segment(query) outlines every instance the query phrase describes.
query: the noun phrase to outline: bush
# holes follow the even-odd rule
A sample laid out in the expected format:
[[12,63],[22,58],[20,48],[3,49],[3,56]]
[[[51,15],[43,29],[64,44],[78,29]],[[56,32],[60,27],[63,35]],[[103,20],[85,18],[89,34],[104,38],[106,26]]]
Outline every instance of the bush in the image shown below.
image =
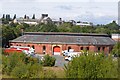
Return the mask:
[[25,62],[26,64],[31,63],[32,64],[39,63],[39,60],[37,58],[33,58],[33,57],[28,56],[25,58]]
[[112,57],[110,56],[107,57],[103,54],[94,55],[94,53],[86,55],[86,53],[84,54],[79,57],[74,58],[70,63],[66,66],[65,67],[66,76],[69,78],[86,78],[91,79],[95,78],[93,79],[100,78],[117,78],[118,73],[117,72],[118,67],[117,62],[118,61],[113,61]]
[[[21,63],[23,65],[32,64],[30,65],[37,64],[38,63],[38,59],[30,57],[29,57],[26,55],[22,53],[9,53],[9,55],[6,55],[2,54],[2,69],[3,67],[2,71],[4,75],[5,74],[10,75],[10,74],[15,67],[15,70],[21,70],[18,68],[21,67]],[[18,67],[16,67],[17,65]],[[25,66],[24,68],[26,68]],[[18,66],[18,65],[19,65],[20,66]],[[15,71],[14,70],[14,72],[15,72]],[[13,74],[13,73],[12,72],[12,74]],[[22,74],[22,73],[21,72],[21,74]],[[16,75],[17,75],[17,74],[16,73]]]
[[120,42],[117,42],[114,46],[111,53],[114,55],[117,55],[115,56],[120,57]]
[[56,59],[55,58],[50,56],[47,54],[46,56],[45,54],[43,61],[42,59],[40,63],[44,66],[54,66],[55,64]]
[[53,73],[55,72],[49,69],[45,69],[47,70],[44,70],[43,74],[44,73],[43,79],[44,78],[56,78],[57,77],[55,73]]
[[27,66],[23,63],[21,63],[18,65],[12,70],[11,75],[12,76],[16,78],[27,78],[28,71],[27,73]]
[[[18,78],[42,78],[43,76],[43,72],[42,74],[43,71],[41,66],[39,66],[41,65],[37,63],[33,65],[29,64],[19,63],[21,64],[19,64],[15,67],[11,73],[12,76]],[[21,67],[21,65],[22,65],[22,66]]]
[[21,62],[24,62],[25,55],[24,54],[14,53],[12,54],[8,55],[10,56],[6,55],[2,55],[2,60],[3,70],[2,68],[3,72],[4,73],[6,73],[4,74],[10,75],[10,73],[12,70],[16,65],[17,64]]

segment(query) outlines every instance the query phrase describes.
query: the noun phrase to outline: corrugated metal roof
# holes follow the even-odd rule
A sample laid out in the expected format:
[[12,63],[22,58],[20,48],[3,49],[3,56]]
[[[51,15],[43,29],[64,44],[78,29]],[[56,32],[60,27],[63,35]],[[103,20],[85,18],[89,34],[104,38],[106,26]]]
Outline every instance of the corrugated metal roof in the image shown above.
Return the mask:
[[[28,43],[26,42],[33,43],[52,43],[67,44],[75,44],[86,45],[90,44],[88,45],[114,45],[115,43],[111,38],[103,36],[96,36],[92,35],[94,36],[89,35],[85,36],[81,35],[83,36],[77,35],[79,36],[75,36],[71,35],[73,36],[69,35],[58,35],[60,34],[56,35],[53,34],[49,35],[46,34],[46,35],[41,34],[43,35],[39,34],[40,35],[32,34],[34,35],[30,34],[29,35],[28,34],[21,36],[9,42],[24,42]],[[70,34],[72,34],[71,32]]]

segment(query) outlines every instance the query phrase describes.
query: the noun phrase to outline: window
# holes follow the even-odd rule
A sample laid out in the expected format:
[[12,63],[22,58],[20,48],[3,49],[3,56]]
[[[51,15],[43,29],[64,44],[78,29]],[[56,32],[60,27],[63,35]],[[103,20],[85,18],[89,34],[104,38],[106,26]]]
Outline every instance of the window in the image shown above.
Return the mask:
[[43,46],[43,50],[46,50],[46,46]]
[[32,45],[32,48],[35,49],[34,45]]
[[30,47],[30,45],[27,46]]
[[89,50],[89,47],[86,47],[86,50]]
[[83,47],[81,47],[81,50],[83,50]]
[[71,48],[70,45],[68,48],[68,53]]
[[43,54],[45,54],[46,46],[43,46]]
[[98,47],[98,51],[100,51],[100,47]]
[[10,44],[11,47],[13,44]]
[[102,51],[106,50],[105,49],[105,47],[102,47]]

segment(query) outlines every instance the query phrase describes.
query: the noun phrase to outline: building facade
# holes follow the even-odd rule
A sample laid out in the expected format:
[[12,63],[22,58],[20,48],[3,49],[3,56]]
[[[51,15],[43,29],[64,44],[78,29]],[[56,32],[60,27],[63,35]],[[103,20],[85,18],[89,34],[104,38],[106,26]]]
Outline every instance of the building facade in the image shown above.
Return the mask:
[[82,50],[87,50],[93,52],[104,52],[106,54],[110,53],[110,52],[112,49],[115,43],[115,41],[110,38],[111,37],[105,34],[99,34],[83,33],[70,33],[54,32],[25,32],[24,35],[19,37],[15,39],[10,41],[10,45],[13,46],[27,46],[32,47],[34,48],[36,53],[41,54],[59,55],[62,55],[62,51],[65,50],[74,49],[75,52],[80,52]]
[[120,34],[112,34],[112,39],[116,41],[116,42],[120,42]]

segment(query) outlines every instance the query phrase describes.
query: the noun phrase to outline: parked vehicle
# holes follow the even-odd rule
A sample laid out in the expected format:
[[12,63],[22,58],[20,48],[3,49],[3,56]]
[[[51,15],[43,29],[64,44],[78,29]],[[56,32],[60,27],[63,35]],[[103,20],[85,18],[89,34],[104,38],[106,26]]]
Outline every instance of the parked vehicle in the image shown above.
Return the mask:
[[74,49],[70,49],[69,51],[67,50],[62,51],[63,55],[65,56],[65,60],[71,61],[73,58],[73,57],[80,56],[80,54],[83,52],[74,52]]
[[12,53],[16,52],[21,53],[22,52],[28,55],[34,55],[35,51],[33,48],[29,47],[17,46],[11,46],[10,48],[6,48],[5,47],[4,52],[8,53]]

